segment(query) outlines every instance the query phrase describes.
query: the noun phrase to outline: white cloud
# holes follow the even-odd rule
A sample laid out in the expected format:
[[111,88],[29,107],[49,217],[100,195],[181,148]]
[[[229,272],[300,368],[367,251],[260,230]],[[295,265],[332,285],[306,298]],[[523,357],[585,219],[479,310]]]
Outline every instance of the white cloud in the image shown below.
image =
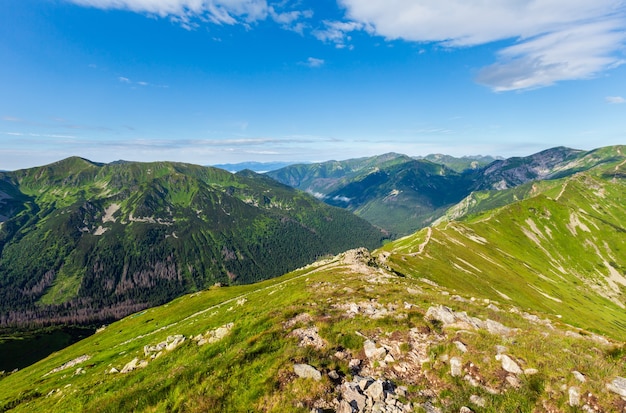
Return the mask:
[[304,30],[308,25],[301,20],[303,19],[309,19],[313,17],[314,13],[310,10],[298,11],[300,10],[282,11],[277,11],[277,6],[270,6],[268,10],[271,17],[276,23],[280,24],[283,29],[290,30],[302,34]]
[[363,30],[370,31],[370,28],[362,23],[358,22],[326,21],[323,20],[324,28],[315,30],[311,33],[318,39],[324,42],[334,43],[339,48],[344,48],[346,45],[346,41],[352,40],[348,33]]
[[[515,40],[516,44],[499,51],[496,62],[480,71],[477,81],[499,91],[531,89],[550,85],[562,80],[585,79],[624,63],[619,55],[626,42],[626,8],[622,0],[550,0],[532,1],[510,0],[484,0],[480,1],[454,0],[338,0],[346,9],[347,19],[370,28],[377,34],[390,39],[401,39],[418,42],[435,42],[447,47],[474,46],[502,40]],[[330,31],[324,40],[333,40]],[[340,38],[341,31],[335,31],[336,37]]]
[[621,104],[626,103],[626,99],[620,96],[607,96],[605,99],[605,101],[611,104]]
[[163,18],[167,17],[176,22],[186,29],[190,30],[198,27],[198,21],[209,22],[222,25],[246,24],[264,20],[269,16],[284,28],[302,33],[304,26],[300,20],[312,17],[313,12],[309,10],[300,11],[294,10],[281,10],[286,2],[269,5],[267,0],[65,0],[79,5],[104,9],[118,9],[155,15]]
[[325,64],[325,60],[317,58],[311,57],[310,56],[307,60],[306,65],[312,68],[317,68],[322,66]]
[[122,83],[127,83],[127,84],[131,83],[130,79],[125,77],[120,76],[119,78],[118,76],[118,80]]

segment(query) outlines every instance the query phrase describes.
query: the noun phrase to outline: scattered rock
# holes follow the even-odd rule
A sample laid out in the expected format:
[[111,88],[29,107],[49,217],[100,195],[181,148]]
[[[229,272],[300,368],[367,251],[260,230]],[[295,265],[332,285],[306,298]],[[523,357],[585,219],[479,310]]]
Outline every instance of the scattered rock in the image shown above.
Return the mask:
[[606,385],[607,389],[621,396],[622,397],[626,397],[626,379],[621,377],[617,377],[610,383]]
[[454,343],[458,350],[462,352],[462,353],[466,353],[468,350],[466,346],[462,342],[458,341],[454,341]]
[[387,350],[383,347],[377,347],[375,343],[369,339],[364,342],[364,350],[365,354],[369,359],[373,359],[375,360],[384,358],[387,354]]
[[[74,366],[90,359],[92,357],[89,355],[84,355],[77,358],[67,362],[45,374],[44,377],[51,374],[70,368]],[[17,371],[17,369],[13,371],[13,372]]]
[[506,378],[507,383],[516,389],[520,388],[521,385],[520,382],[516,376],[508,375]]
[[497,307],[497,306],[493,304],[489,304],[486,308],[496,312],[501,312],[501,309]]
[[138,359],[139,358],[134,358],[122,368],[121,373],[124,374],[131,372],[137,369],[146,367],[149,363],[147,361]]
[[497,360],[501,361],[502,367],[504,370],[510,373],[515,374],[520,374],[523,372],[519,365],[508,356],[505,354],[500,354],[496,356],[496,360]]
[[396,395],[396,387],[394,383],[388,380],[384,379],[375,380],[370,377],[361,377],[355,376],[353,380],[349,382],[344,382],[338,389],[340,393],[339,399],[335,402],[338,404],[337,412],[378,412],[397,413],[412,412],[414,408],[409,404],[403,405],[398,399],[398,394],[406,394],[406,388],[400,391]]
[[500,345],[496,345],[495,347],[497,355],[498,354],[503,354],[507,352],[508,350],[509,349],[505,346]]
[[524,374],[527,375],[534,375],[538,373],[538,370],[534,368],[527,368],[529,369],[524,369]]
[[472,411],[469,407],[463,406],[462,406],[459,411],[459,413],[473,413],[473,409]]
[[471,317],[465,312],[456,312],[445,306],[439,305],[441,306],[430,307],[423,318],[427,321],[438,321],[442,323],[444,327],[453,327],[461,329],[477,330],[478,329],[485,329],[492,334],[503,335],[509,335],[517,331],[517,329],[512,329],[507,327],[496,321],[488,319],[484,321],[475,317]]
[[319,336],[317,327],[313,326],[315,327],[301,328],[297,329],[291,332],[288,336],[292,337],[296,337],[300,339],[300,341],[298,344],[300,347],[311,346],[317,349],[321,349],[326,346],[326,342]]
[[441,410],[433,405],[431,402],[428,401],[422,404],[421,403],[421,407],[427,412],[425,413],[441,413]]
[[471,395],[470,398],[470,402],[477,406],[482,407],[486,407],[486,399],[477,395]]
[[568,391],[569,399],[569,405],[573,407],[578,406],[579,406],[580,402],[580,391],[577,387],[571,386]]
[[331,370],[328,374],[329,377],[334,380],[338,380],[340,376],[339,375],[335,370]]
[[462,372],[462,362],[460,358],[456,357],[452,357],[450,360],[450,369],[451,369],[450,373],[453,377],[457,377],[461,376]]
[[355,371],[359,369],[361,364],[361,360],[359,359],[351,359],[348,365],[349,365],[349,368],[353,371]]
[[316,369],[314,367],[307,364],[294,364],[294,370],[295,374],[302,378],[310,378],[317,381],[321,380],[321,373]]
[[193,338],[199,346],[209,343],[210,344],[219,341],[229,334],[234,325],[235,324],[231,322],[215,329],[207,331],[204,335],[199,335]]
[[380,380],[376,380],[370,385],[369,386],[365,392],[365,394],[375,401],[379,401],[384,400],[385,396],[382,382]]
[[152,346],[148,345],[144,346],[144,354],[146,357],[149,356],[154,359],[164,350],[168,351],[172,351],[185,341],[185,336],[181,335],[171,335],[173,336],[168,336],[166,340],[157,344]]
[[301,313],[289,320],[283,323],[283,328],[288,329],[293,328],[296,324],[301,323],[306,325],[314,321],[311,315],[307,313]]
[[[361,390],[357,384],[353,382],[346,382],[342,384],[340,389],[343,400],[347,402],[349,405],[357,411],[361,411],[365,408],[366,402],[366,396],[362,394]],[[352,410],[349,411],[352,412]]]
[[112,368],[107,372],[110,374],[114,374],[119,373],[119,370],[114,367]]
[[586,378],[585,375],[584,375],[578,371],[575,370],[571,372],[577,380],[582,383],[584,383],[586,382]]
[[484,328],[492,334],[500,335],[504,336],[509,335],[516,331],[515,329],[511,329],[496,321],[489,319],[487,319],[484,324]]
[[436,307],[429,307],[424,317],[424,319],[428,321],[432,321],[436,320],[442,322],[444,326],[447,326],[453,324],[457,321],[454,311],[449,308],[445,306],[438,306]]

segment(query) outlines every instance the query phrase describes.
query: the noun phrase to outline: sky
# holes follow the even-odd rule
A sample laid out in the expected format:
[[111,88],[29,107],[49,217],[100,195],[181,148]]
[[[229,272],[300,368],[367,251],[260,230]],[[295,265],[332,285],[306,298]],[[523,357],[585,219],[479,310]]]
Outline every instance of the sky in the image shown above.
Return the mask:
[[98,162],[171,160],[205,165],[251,161],[309,162],[346,159],[395,152],[416,156],[439,153],[454,155],[524,156],[555,146],[588,149],[626,143],[626,3],[622,0],[95,0],[1,0],[0,5],[0,171],[44,165],[74,155]]

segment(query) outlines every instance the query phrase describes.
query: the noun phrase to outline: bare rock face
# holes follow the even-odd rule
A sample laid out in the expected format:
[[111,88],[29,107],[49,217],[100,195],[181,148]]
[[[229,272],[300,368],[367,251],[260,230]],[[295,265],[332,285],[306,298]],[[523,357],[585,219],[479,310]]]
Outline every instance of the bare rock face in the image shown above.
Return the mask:
[[294,364],[294,370],[295,374],[302,378],[310,378],[316,381],[321,381],[321,373],[316,369],[314,367],[307,364]]

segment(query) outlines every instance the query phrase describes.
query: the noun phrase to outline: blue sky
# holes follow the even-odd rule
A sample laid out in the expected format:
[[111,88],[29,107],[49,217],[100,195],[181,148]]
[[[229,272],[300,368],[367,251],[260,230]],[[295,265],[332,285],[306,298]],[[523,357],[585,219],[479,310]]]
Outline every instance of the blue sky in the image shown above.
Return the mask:
[[46,164],[75,154],[101,163],[121,159],[143,161],[170,160],[204,164],[250,161],[318,161],[374,155],[392,151],[413,155],[444,153],[458,156],[475,154],[507,156],[526,155],[557,145],[586,149],[626,142],[626,6],[622,0],[317,0],[2,0],[0,10],[0,169],[16,169]]

